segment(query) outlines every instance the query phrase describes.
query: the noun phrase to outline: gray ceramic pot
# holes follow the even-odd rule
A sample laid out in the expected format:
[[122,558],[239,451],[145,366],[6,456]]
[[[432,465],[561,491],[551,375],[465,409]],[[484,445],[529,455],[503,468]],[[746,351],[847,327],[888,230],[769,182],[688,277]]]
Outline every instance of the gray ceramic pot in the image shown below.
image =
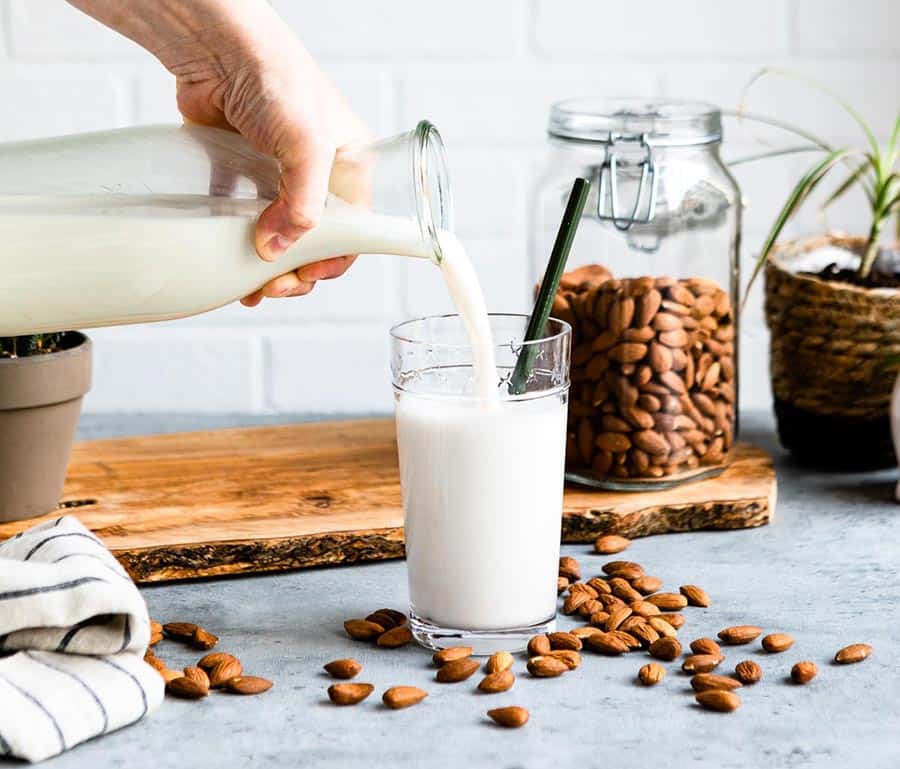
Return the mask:
[[91,341],[79,332],[68,332],[63,341],[64,349],[54,353],[0,360],[0,521],[12,521],[41,515],[56,509],[62,490],[84,395],[91,387]]

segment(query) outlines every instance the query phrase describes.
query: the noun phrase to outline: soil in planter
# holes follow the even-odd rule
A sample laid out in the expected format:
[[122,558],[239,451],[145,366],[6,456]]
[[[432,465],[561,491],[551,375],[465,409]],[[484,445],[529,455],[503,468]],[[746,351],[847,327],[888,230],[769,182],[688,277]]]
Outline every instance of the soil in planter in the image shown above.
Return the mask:
[[841,282],[867,289],[882,288],[900,288],[900,273],[871,272],[867,278],[861,278],[853,268],[841,268],[835,263],[831,263],[818,272],[801,272],[800,274],[816,277],[828,282]]

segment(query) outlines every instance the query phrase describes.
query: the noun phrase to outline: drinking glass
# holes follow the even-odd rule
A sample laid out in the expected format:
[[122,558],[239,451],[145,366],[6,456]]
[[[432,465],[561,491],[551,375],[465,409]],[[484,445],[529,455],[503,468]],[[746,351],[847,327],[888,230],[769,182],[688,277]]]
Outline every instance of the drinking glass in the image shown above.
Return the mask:
[[[497,400],[478,398],[474,375],[472,348],[459,315],[427,317],[402,323],[392,328],[392,371],[405,528],[411,628],[418,642],[432,649],[461,644],[473,647],[475,654],[522,650],[531,636],[555,628],[569,376],[570,325],[550,318],[542,338],[524,343],[527,315],[489,315],[500,381]],[[524,347],[533,347],[533,366],[521,394],[511,395],[506,384]]]

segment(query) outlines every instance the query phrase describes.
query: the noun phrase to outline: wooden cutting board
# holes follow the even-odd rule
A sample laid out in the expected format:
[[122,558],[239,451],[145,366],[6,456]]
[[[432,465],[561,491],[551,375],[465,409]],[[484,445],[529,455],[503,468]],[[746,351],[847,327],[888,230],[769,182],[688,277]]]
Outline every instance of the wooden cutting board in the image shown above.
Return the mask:
[[[393,420],[361,420],[236,429],[81,442],[75,446],[61,507],[78,517],[106,543],[137,582],[149,582],[277,570],[403,557],[402,513]],[[565,542],[590,542],[604,532],[634,537],[675,531],[752,527],[767,523],[775,507],[776,483],[771,459],[764,451],[746,444],[737,444],[734,464],[719,477],[661,492],[613,493],[572,487],[566,489],[562,537]],[[0,540],[34,524],[35,520],[0,524]]]

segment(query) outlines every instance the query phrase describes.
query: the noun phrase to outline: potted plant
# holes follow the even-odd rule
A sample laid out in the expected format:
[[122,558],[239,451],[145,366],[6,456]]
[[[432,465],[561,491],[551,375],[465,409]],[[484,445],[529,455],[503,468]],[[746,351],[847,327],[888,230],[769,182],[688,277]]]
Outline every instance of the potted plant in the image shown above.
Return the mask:
[[89,390],[91,379],[91,341],[79,332],[71,332],[0,338],[0,521],[10,521],[45,514],[57,508],[73,443],[83,395]]
[[[896,229],[895,240],[900,240],[900,116],[892,127],[887,144],[880,146],[873,131],[854,108],[817,83],[805,81],[837,101],[861,129],[865,141],[860,147],[835,147],[807,131],[772,120],[761,119],[801,136],[808,144],[781,152],[816,151],[820,156],[793,188],[765,239],[752,277],[765,272],[765,313],[770,332],[770,370],[779,437],[783,446],[799,457],[820,465],[846,469],[866,469],[896,464],[890,429],[890,400],[900,358],[900,263],[894,264],[898,246],[881,243],[893,218]],[[778,241],[785,225],[823,181],[842,169],[844,174],[822,205],[827,206],[854,188],[864,191],[872,213],[863,233],[851,236],[830,234],[789,242]],[[765,69],[751,81],[747,88],[766,74],[794,75]]]

